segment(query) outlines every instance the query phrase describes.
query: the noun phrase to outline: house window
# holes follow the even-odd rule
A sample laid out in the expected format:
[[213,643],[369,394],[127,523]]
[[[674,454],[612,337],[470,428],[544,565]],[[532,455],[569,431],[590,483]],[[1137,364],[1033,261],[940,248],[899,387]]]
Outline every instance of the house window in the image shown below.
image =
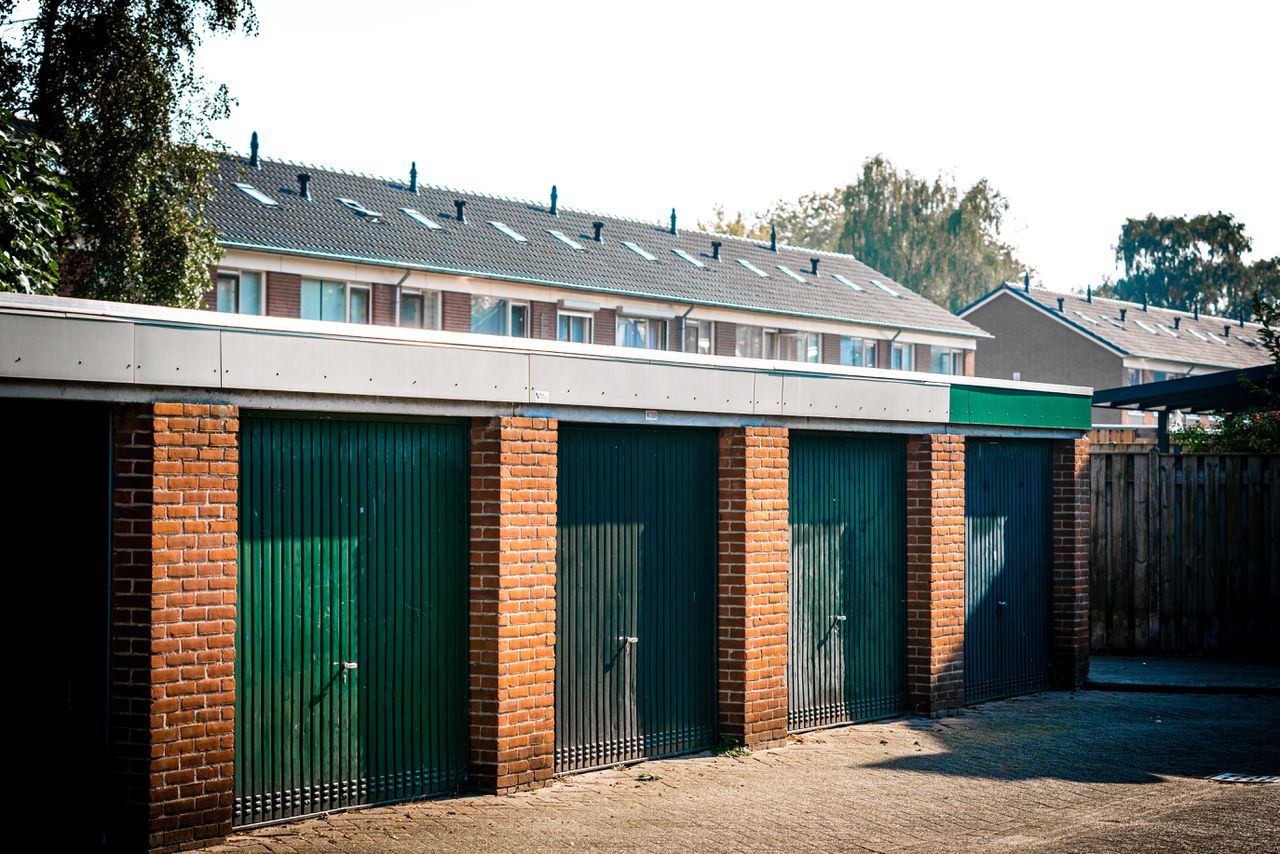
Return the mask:
[[434,329],[439,328],[439,294],[432,291],[407,291],[401,291],[400,300],[399,325],[403,327]]
[[1141,370],[1132,368],[1127,369],[1126,380],[1126,385],[1131,386],[1141,384],[1142,380],[1141,375]]
[[313,279],[302,279],[301,284],[301,315],[303,319],[333,321],[345,321],[347,317],[347,288],[345,283]]
[[910,344],[895,343],[891,344],[890,363],[890,369],[910,371],[914,369],[914,346]]
[[713,354],[713,333],[714,325],[712,321],[706,320],[694,320],[686,319],[684,323],[684,353]]
[[964,354],[962,350],[934,348],[932,352],[932,362],[931,369],[934,373],[954,375],[962,375],[964,371]]
[[263,301],[262,297],[261,274],[254,272],[228,272],[218,271],[216,278],[216,310],[220,312],[249,314],[256,315],[262,314]]
[[616,342],[619,346],[659,350],[666,349],[666,322],[662,320],[624,316],[618,316],[616,322]]
[[819,338],[816,333],[793,332],[777,333],[776,342],[776,354],[772,357],[784,360],[802,362],[818,362],[820,357]]
[[368,324],[371,320],[370,289],[366,287],[359,287],[353,286],[348,289],[349,309],[348,315],[351,322],[355,323]]
[[839,340],[840,352],[840,364],[846,366],[863,366],[866,362],[866,341],[861,338],[841,336]]
[[737,325],[735,333],[735,356],[749,358],[764,358],[764,331],[761,327],[742,325]]
[[512,302],[506,299],[484,296],[472,296],[472,332],[484,334],[524,337],[529,336],[529,308],[527,304]]
[[558,327],[557,334],[558,340],[579,343],[590,343],[592,339],[592,316],[588,314],[570,313],[561,312],[558,316]]

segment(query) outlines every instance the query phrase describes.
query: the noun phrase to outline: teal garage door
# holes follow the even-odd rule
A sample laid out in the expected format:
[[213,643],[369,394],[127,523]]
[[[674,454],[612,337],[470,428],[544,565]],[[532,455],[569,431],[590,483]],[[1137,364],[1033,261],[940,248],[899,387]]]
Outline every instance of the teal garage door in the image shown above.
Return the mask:
[[789,729],[798,730],[898,715],[905,711],[906,665],[906,557],[905,443],[901,438],[793,433],[790,444],[790,519],[791,545],[789,655],[787,672]]
[[717,441],[714,431],[561,424],[559,433],[555,765],[557,771],[573,771],[701,749],[713,742],[717,733],[716,703]]
[[468,432],[465,424],[245,415],[241,423],[241,442],[234,823],[244,825],[457,790],[465,780],[468,757]]

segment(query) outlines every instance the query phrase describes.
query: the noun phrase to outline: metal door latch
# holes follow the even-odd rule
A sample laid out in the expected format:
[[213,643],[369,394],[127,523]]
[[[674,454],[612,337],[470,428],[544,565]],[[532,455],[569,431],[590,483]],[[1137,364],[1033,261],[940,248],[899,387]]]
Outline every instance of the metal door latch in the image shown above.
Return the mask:
[[638,637],[630,636],[619,636],[618,640],[630,645],[638,643]]
[[997,603],[998,607],[1003,607],[1007,606],[1007,601],[1002,600],[998,600]]
[[350,671],[357,670],[359,666],[358,662],[346,661],[334,662],[335,665],[340,665],[341,669],[340,673],[343,681],[347,681],[348,675]]
[[847,621],[847,615],[834,615],[833,620],[837,623],[841,623]]

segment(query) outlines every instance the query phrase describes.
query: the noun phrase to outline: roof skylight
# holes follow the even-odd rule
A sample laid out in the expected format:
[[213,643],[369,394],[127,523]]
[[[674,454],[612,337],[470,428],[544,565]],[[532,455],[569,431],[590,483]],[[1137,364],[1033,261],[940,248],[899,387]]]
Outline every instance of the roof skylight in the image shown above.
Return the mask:
[[380,218],[382,214],[367,208],[354,200],[347,198],[339,198],[338,201],[361,217],[376,219]]
[[876,280],[869,280],[870,283],[881,290],[897,298],[904,298],[903,295],[895,291],[886,285]]
[[1135,320],[1136,324],[1145,330],[1154,335],[1160,334],[1153,328],[1141,320]]
[[833,274],[833,278],[850,288],[856,291],[863,291],[862,287],[840,274]]
[[1073,312],[1086,321],[1094,325],[1098,325],[1098,321],[1080,311],[1075,311]]
[[576,251],[583,251],[583,246],[558,230],[548,230],[549,234],[567,246]]
[[497,221],[487,221],[491,226],[498,230],[517,242],[527,242],[526,238],[507,225]]
[[253,186],[246,183],[235,183],[234,186],[249,196],[265,206],[277,206],[278,202]]
[[1171,329],[1162,325],[1157,327],[1159,331],[1163,332],[1168,335],[1172,337],[1177,338],[1177,334]]
[[692,256],[684,250],[679,248],[675,248],[670,250],[679,257],[691,264],[699,268],[703,268],[705,265],[700,261]]
[[737,262],[745,268],[757,275],[763,278],[767,278],[768,274],[764,271],[754,265],[748,260],[739,258]]
[[627,241],[622,241],[622,245],[648,261],[657,261],[656,257],[651,254],[635,243]]
[[797,273],[783,265],[776,265],[778,270],[799,283],[804,284],[805,280]]
[[442,227],[419,211],[411,208],[401,208],[402,212],[431,230],[440,230]]
[[1188,329],[1189,332],[1200,340],[1207,343],[1209,339],[1198,331],[1194,329]]

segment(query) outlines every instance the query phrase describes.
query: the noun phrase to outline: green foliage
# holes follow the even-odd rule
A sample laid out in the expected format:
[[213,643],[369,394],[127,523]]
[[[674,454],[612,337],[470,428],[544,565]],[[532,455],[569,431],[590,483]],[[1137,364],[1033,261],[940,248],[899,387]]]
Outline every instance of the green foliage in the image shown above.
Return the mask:
[[760,222],[749,223],[745,221],[743,213],[739,210],[732,220],[728,219],[724,206],[716,204],[713,208],[713,213],[711,221],[705,223],[699,220],[697,225],[698,229],[733,236],[759,240],[768,240],[770,235],[768,226]]
[[808,194],[793,202],[780,202],[750,223],[743,223],[741,213],[734,222],[724,223],[723,208],[716,208],[716,230],[767,238],[770,224],[777,226],[780,238],[793,245],[849,253],[892,278],[954,311],[972,302],[1001,282],[1020,278],[1025,268],[1000,236],[1008,206],[1004,197],[983,179],[964,191],[941,177],[928,180],[897,169],[882,156],[865,160],[859,180],[846,187]]
[[735,758],[751,756],[751,752],[744,747],[736,740],[728,736],[722,736],[717,743],[710,748],[710,752],[714,755],[721,756],[726,756]]
[[210,179],[216,164],[208,123],[228,114],[231,102],[224,86],[210,89],[195,71],[193,56],[204,35],[256,28],[251,0],[41,0],[36,17],[26,25],[13,106],[31,114],[42,135],[59,145],[67,178],[76,198],[76,231],[63,244],[63,286],[80,296],[179,306],[196,306],[208,287],[208,269],[220,256],[215,233],[202,213],[214,189]]
[[51,294],[57,290],[59,267],[59,251],[71,212],[69,189],[59,174],[57,147],[34,135],[17,130],[6,114],[0,114],[0,291]]
[[1198,305],[1202,310],[1229,317],[1247,316],[1253,295],[1260,293],[1273,300],[1280,297],[1280,258],[1265,259],[1250,265],[1243,260],[1253,244],[1245,233],[1245,226],[1231,215],[1220,212],[1189,217],[1160,217],[1149,215],[1142,219],[1129,219],[1123,224],[1116,248],[1116,259],[1124,264],[1124,277],[1099,289],[1099,293],[1116,298],[1189,311]]

